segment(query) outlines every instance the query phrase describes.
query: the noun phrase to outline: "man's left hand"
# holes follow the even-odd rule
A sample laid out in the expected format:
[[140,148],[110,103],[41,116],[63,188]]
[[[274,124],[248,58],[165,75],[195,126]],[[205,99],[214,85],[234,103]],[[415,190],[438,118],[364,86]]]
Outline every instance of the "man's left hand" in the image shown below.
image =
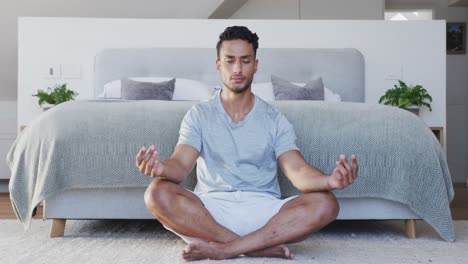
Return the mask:
[[352,184],[356,178],[358,173],[358,165],[357,160],[355,154],[351,155],[351,161],[352,165],[349,164],[347,160],[345,155],[341,154],[339,161],[336,162],[336,166],[332,174],[328,178],[328,185],[332,190],[337,189],[343,189]]

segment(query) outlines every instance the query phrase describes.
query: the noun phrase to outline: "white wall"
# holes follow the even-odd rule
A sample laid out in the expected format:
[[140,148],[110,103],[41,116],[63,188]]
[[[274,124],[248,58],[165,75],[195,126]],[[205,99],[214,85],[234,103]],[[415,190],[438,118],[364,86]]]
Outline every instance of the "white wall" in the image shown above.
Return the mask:
[[[468,140],[466,135],[468,134],[468,77],[468,58],[467,54],[447,55],[446,59],[447,85],[447,137],[446,146],[447,158],[452,178],[456,182],[464,182],[468,184],[468,166],[466,161],[468,158]],[[386,0],[385,5],[386,10],[433,9],[434,19],[443,19],[449,22],[468,22],[468,7],[449,7],[446,0]]]
[[[17,117],[16,113],[17,105],[16,101],[0,101],[0,158],[0,180],[9,179],[10,175],[10,171],[6,163],[6,157],[10,147],[14,141],[16,137],[16,127]],[[0,187],[0,193],[2,190]]]
[[323,19],[334,20],[341,19],[345,20],[349,19],[360,20],[364,20],[383,19],[384,0],[296,0],[249,0],[230,18],[237,19]]
[[42,0],[38,1],[24,0],[17,0],[11,1],[3,0],[0,6],[0,82],[2,85],[0,89],[0,100],[16,100],[17,96],[17,19],[22,16],[65,17],[99,17],[140,18],[207,18],[224,0],[173,0],[169,1],[165,0],[54,0]]
[[[58,82],[68,82],[70,88],[80,93],[79,99],[91,98],[93,94],[93,56],[103,48],[143,47],[210,47],[214,47],[219,34],[225,27],[233,24],[233,20],[191,20],[121,19],[53,18],[20,18],[19,23],[19,66],[18,109],[18,125],[26,124],[41,113],[36,99],[31,96],[39,88],[43,88]],[[400,72],[402,78],[410,83],[423,85],[435,99],[432,113],[422,109],[421,116],[430,126],[445,126],[445,22],[439,21],[398,23],[386,21],[370,21],[254,20],[239,20],[234,23],[247,25],[260,35],[260,47],[323,48],[356,48],[362,52],[365,57],[366,67],[366,102],[376,103],[381,95],[397,81],[384,79],[390,73]],[[43,78],[48,64],[74,64],[82,66],[83,78],[78,80],[51,80]]]

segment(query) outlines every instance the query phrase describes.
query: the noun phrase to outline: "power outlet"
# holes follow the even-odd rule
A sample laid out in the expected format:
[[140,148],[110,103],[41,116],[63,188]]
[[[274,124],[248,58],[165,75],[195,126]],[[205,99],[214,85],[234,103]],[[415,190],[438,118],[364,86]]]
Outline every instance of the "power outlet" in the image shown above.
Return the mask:
[[45,67],[45,78],[50,79],[59,79],[61,75],[60,66],[59,64],[51,64]]

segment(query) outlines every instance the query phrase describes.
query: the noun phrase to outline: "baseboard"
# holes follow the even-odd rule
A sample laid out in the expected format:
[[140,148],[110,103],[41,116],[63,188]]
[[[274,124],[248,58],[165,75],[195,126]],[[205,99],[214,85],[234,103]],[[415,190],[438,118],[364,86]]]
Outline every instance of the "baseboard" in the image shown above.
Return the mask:
[[0,193],[9,193],[9,187],[8,189],[9,180],[5,179],[0,179]]

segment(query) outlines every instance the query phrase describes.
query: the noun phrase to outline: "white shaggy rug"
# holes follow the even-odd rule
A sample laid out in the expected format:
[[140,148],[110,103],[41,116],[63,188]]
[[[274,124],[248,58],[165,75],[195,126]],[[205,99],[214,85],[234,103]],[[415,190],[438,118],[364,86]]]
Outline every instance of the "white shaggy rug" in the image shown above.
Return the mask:
[[[186,244],[155,221],[113,220],[95,220],[67,221],[64,238],[48,239],[50,221],[33,220],[30,230],[25,233],[17,220],[0,220],[0,263],[148,263],[184,263],[179,256]],[[443,241],[431,227],[422,221],[417,224],[418,239],[409,239],[404,236],[404,221],[336,221],[304,242],[289,245],[295,256],[294,260],[288,260],[268,258],[242,258],[220,261],[203,260],[194,263],[344,263],[441,263],[445,264],[458,263],[468,263],[468,221],[455,221],[457,241],[453,243]]]

